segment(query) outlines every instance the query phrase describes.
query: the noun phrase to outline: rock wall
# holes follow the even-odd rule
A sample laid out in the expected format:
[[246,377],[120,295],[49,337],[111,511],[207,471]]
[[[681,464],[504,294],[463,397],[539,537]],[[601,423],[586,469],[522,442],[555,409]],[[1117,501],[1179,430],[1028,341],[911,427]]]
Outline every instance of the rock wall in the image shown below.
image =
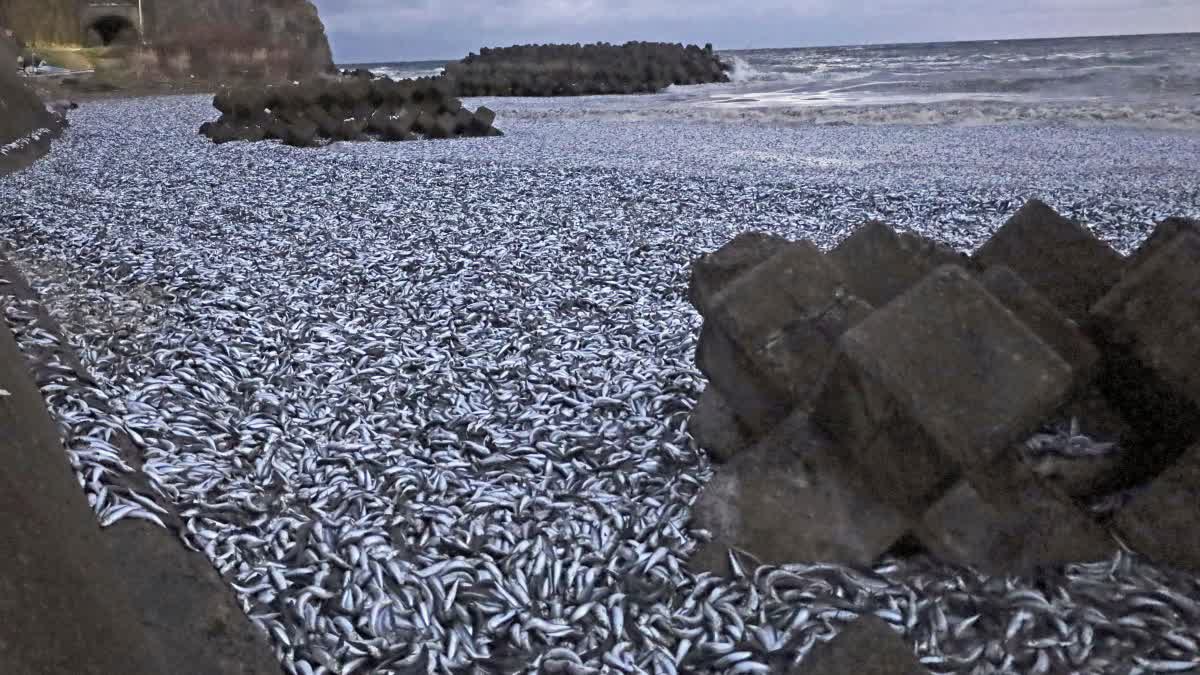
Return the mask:
[[78,12],[79,0],[4,0],[0,5],[0,27],[11,29],[25,42],[39,44],[67,45],[80,43],[83,38]]
[[152,47],[141,55],[169,75],[193,74],[205,78],[224,78],[240,76],[256,79],[278,79],[334,69],[332,52],[316,7],[307,0],[193,0],[189,2],[151,2],[145,9],[146,34]]
[[[0,67],[0,175],[23,167],[46,152],[52,139],[61,131],[61,120],[47,110],[36,94],[25,84],[12,67]],[[0,34],[0,63],[14,64],[17,53],[16,44]]]
[[[118,50],[126,66],[140,76],[191,77],[220,79],[239,76],[253,78],[277,79],[333,69],[332,51],[316,8],[309,0],[142,0],[144,47]],[[78,0],[5,0],[0,6],[0,26],[13,30],[19,38],[30,44],[81,45],[86,41]]]

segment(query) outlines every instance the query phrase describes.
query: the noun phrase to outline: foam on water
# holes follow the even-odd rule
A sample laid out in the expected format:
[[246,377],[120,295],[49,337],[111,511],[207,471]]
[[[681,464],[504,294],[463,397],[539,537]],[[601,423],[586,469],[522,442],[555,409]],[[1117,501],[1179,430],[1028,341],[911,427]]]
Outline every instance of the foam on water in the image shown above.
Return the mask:
[[[504,98],[487,104],[510,116],[537,117],[552,115],[630,120],[683,119],[710,122],[784,125],[819,124],[1036,124],[1103,125],[1164,129],[1200,129],[1200,35],[1159,35],[1093,38],[784,49],[753,49],[720,53],[731,64],[730,83],[669,88],[657,95],[594,97],[536,102]],[[442,61],[369,65],[374,72],[395,77],[413,77],[441,73]]]

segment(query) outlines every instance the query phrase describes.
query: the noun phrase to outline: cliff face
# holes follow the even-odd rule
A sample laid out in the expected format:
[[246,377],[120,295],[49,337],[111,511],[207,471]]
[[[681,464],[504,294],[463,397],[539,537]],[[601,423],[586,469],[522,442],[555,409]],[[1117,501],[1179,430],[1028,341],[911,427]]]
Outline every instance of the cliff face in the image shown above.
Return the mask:
[[[141,0],[143,46],[121,48],[130,68],[147,76],[218,78],[239,77],[278,79],[333,69],[332,52],[316,8],[309,0]],[[83,25],[83,16],[102,17],[104,12],[88,8],[89,0],[0,0],[0,26],[12,29],[19,38],[32,45],[80,45],[98,40],[99,32]],[[136,18],[137,13],[128,8],[116,8],[111,13],[122,15],[122,24],[137,32],[124,16]]]
[[0,27],[12,29],[24,42],[37,44],[68,45],[80,43],[83,38],[79,16],[79,0],[3,0],[0,4]]
[[274,79],[333,69],[331,49],[316,7],[307,0],[160,0],[145,6],[146,33],[160,67],[172,74],[188,70],[199,77],[245,77]]
[[61,122],[56,116],[50,113],[38,97],[15,73],[16,45],[0,33],[0,118],[0,175],[22,167],[43,154],[48,149],[51,139],[61,131]]

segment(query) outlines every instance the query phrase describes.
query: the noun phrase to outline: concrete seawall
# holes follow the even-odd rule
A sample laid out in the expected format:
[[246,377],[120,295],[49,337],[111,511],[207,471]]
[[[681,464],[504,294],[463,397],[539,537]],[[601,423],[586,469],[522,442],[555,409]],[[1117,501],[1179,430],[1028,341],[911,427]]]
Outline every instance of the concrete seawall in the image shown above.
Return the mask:
[[48,151],[52,139],[58,136],[62,129],[61,120],[47,110],[36,94],[29,88],[15,72],[17,49],[12,41],[0,33],[0,175],[24,168]]
[[[231,590],[203,555],[186,549],[177,534],[183,521],[169,504],[162,518],[168,529],[146,522],[123,520],[102,532],[68,463],[62,441],[38,388],[47,362],[56,361],[73,370],[81,383],[89,380],[76,356],[60,338],[53,347],[28,345],[23,354],[7,322],[0,322],[0,466],[0,557],[0,641],[0,672],[56,675],[159,674],[195,674],[278,675],[281,671],[262,635],[241,610]],[[16,306],[37,316],[32,325],[58,337],[61,333],[15,267],[0,258],[0,307]],[[132,468],[141,464],[130,438],[118,432],[111,441]],[[130,486],[152,495],[139,469],[126,477]]]

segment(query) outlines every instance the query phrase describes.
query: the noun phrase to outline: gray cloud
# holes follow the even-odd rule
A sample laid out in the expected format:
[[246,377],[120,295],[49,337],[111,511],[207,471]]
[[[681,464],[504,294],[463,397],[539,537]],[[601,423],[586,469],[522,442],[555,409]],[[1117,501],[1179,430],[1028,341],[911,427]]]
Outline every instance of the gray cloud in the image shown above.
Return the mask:
[[1200,31],[1200,0],[740,0],[378,0],[316,0],[340,62],[458,58],[481,47],[523,43],[658,40],[678,42],[711,42],[723,49],[913,41],[991,39],[1065,35]]

